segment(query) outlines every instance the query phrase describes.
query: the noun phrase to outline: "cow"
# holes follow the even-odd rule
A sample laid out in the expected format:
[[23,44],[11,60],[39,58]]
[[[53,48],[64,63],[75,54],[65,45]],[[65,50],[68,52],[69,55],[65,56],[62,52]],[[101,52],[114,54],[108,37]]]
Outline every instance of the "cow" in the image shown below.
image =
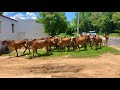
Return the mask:
[[65,38],[60,38],[59,43],[58,41],[59,50],[61,49],[59,48],[64,48],[64,52],[65,51],[65,47],[69,48],[68,49],[68,51],[69,51],[71,44],[71,38],[67,37]]
[[30,40],[26,39],[25,38],[26,42],[29,52],[29,55],[31,53],[30,50],[32,46],[34,41],[39,40],[44,40],[44,38],[39,38],[41,39],[36,39]]
[[88,42],[92,50],[93,42],[93,35],[89,34],[88,37]]
[[93,38],[93,43],[95,46],[97,51],[98,49],[99,44],[100,44],[100,48],[101,48],[102,42],[102,38],[101,38],[98,36],[94,35]]
[[102,46],[106,46],[107,45],[106,41],[106,37],[105,39],[104,34],[102,38],[101,36],[102,40]]
[[32,47],[33,53],[33,58],[34,56],[35,51],[39,56],[39,54],[37,52],[38,48],[39,49],[45,48],[47,52],[46,55],[50,50],[49,45],[49,41],[47,40],[35,40],[33,43]]
[[73,41],[75,45],[73,46],[77,46],[74,48],[79,48],[79,51],[80,49],[79,45],[84,46],[84,50],[88,49],[87,48],[87,44],[90,40],[89,36],[85,35],[81,35],[79,36],[78,36],[74,38],[73,37],[72,43]]
[[108,44],[109,34],[107,32],[104,36],[106,40],[106,46]]
[[3,42],[2,40],[2,45],[6,45],[9,49],[9,56],[11,52],[15,50],[17,54],[17,58],[18,56],[18,51],[17,50],[22,48],[23,46],[25,49],[24,53],[23,51],[23,56],[26,50],[27,50],[26,41],[27,40],[16,40],[18,41],[12,40],[11,41],[9,40],[10,41],[5,40]]

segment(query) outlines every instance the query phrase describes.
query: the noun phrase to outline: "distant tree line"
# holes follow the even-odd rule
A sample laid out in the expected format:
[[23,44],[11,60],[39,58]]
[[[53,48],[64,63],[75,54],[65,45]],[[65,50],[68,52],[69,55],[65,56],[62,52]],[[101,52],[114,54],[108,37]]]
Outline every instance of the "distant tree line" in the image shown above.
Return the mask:
[[[80,17],[79,25],[79,29],[80,33],[85,32],[91,31],[94,30],[98,33],[100,34],[108,32],[106,33],[109,33],[120,32],[120,12],[79,12],[79,19]],[[67,17],[66,17],[64,12],[40,12],[39,15],[38,19],[37,17],[37,22],[42,23],[44,26],[46,34],[47,32],[50,35],[57,35],[61,33],[65,33],[71,35],[74,33],[76,33],[77,29],[77,14],[76,12],[75,17],[72,21],[72,22],[67,21]]]

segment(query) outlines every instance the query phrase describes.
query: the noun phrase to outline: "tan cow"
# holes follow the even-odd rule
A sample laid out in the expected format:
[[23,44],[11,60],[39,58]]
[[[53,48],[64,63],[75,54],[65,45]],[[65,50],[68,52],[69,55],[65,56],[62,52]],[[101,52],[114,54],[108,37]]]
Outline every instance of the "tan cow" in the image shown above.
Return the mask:
[[84,46],[84,50],[88,49],[87,48],[87,45],[90,41],[90,37],[87,35],[81,35],[79,36],[75,38],[74,37],[72,41],[74,41],[76,48],[79,48],[80,51],[80,49],[79,45]]
[[49,46],[49,42],[46,40],[35,40],[33,43],[32,47],[33,53],[33,58],[34,56],[35,51],[38,55],[37,50],[40,49],[45,48],[47,52],[46,55],[50,49]]
[[100,43],[100,47],[101,49],[102,42],[102,38],[100,38],[100,37],[95,35],[94,37],[93,35],[93,42],[96,48],[97,51],[99,45]]
[[10,41],[4,40],[3,42],[2,40],[2,45],[4,45],[8,46],[9,50],[10,50],[9,54],[10,56],[11,51],[15,50],[17,54],[18,57],[18,51],[17,50],[22,48],[23,46],[25,49],[24,53],[23,51],[23,56],[26,50],[27,50],[26,41],[27,40],[19,40],[15,41],[15,40]]
[[65,38],[60,38],[59,43],[58,41],[59,50],[61,49],[59,48],[64,48],[64,52],[65,51],[65,47],[69,48],[68,49],[68,51],[69,51],[71,44],[71,38],[67,37]]
[[106,45],[108,45],[109,34],[105,34],[104,36],[106,40]]

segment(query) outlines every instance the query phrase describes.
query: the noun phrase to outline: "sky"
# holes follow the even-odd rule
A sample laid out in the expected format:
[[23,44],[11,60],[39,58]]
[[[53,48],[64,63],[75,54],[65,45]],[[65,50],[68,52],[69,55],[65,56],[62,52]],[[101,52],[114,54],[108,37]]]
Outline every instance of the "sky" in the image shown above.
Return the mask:
[[[2,14],[13,19],[18,19],[16,18],[25,19],[36,19],[36,17],[40,14],[37,12],[5,12]],[[67,20],[69,21],[73,21],[72,20],[75,16],[75,12],[65,12],[66,17],[67,15]]]

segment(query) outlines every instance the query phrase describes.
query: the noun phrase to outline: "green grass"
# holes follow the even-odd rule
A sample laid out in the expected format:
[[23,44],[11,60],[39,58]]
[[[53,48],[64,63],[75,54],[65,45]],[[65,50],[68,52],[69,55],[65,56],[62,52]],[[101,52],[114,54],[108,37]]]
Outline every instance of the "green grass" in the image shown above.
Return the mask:
[[[108,52],[116,55],[120,55],[120,51],[117,50],[111,47],[103,46],[105,47],[100,48],[102,49],[95,50],[94,46],[93,49],[90,49],[90,47],[88,47],[88,50],[84,51],[84,48],[81,48],[80,52],[79,50],[73,51],[72,50],[72,49],[69,51],[66,50],[65,53],[63,50],[59,52],[56,50],[52,51],[52,54],[47,54],[46,56],[46,51],[41,49],[42,50],[38,50],[38,52],[40,55],[35,54],[35,56],[39,57],[40,58],[52,57],[52,58],[56,57],[60,58],[58,57],[66,56],[66,55],[71,58],[79,58],[92,57],[93,58],[98,57],[103,54],[108,53]],[[12,53],[11,55],[16,56],[16,53]],[[31,52],[30,56],[29,54],[28,57],[33,55],[32,54]],[[3,54],[3,56],[9,55],[7,54]],[[27,51],[26,54],[28,54],[28,53]]]
[[120,33],[111,33],[110,36],[115,36],[120,37]]

